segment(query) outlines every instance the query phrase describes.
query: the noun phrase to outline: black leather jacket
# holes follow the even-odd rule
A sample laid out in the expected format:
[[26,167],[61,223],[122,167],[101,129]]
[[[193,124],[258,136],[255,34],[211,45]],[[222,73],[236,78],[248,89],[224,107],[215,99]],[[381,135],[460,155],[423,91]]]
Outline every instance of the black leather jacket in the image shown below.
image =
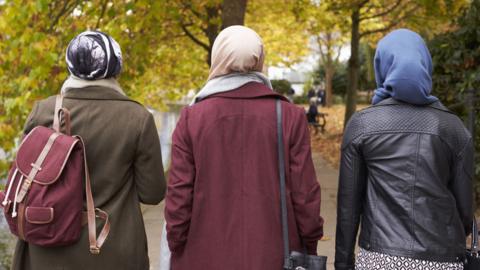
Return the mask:
[[448,262],[461,261],[465,252],[466,234],[470,232],[473,212],[472,203],[473,147],[471,137],[459,118],[449,111],[439,102],[426,106],[414,106],[391,99],[387,99],[354,115],[348,124],[344,136],[342,151],[338,198],[335,269],[354,269],[354,251],[359,224],[362,223],[358,246],[370,251],[425,260]]

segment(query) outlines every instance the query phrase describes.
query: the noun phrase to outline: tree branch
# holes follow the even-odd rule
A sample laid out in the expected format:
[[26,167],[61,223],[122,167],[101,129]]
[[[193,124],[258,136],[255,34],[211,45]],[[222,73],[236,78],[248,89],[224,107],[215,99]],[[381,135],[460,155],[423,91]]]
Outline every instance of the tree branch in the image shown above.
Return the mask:
[[399,24],[405,19],[410,16],[412,12],[413,12],[419,8],[419,5],[415,5],[412,9],[408,10],[404,13],[406,15],[396,18],[392,19],[390,23],[387,25],[383,27],[375,29],[370,30],[360,33],[360,36],[361,38],[372,34],[378,33],[385,32],[391,29]]
[[[60,11],[54,18],[49,28],[48,27],[48,32],[51,32],[55,27],[58,23],[61,18],[66,14],[70,13],[73,9],[74,8],[79,4],[80,0],[73,1],[69,6],[70,2],[69,0],[65,0],[63,3],[63,5]],[[55,4],[54,9],[55,9],[57,1]]]
[[206,44],[200,40],[193,34],[188,30],[188,26],[183,23],[180,24],[180,25],[185,34],[194,42],[198,45],[205,49],[208,53],[210,51],[210,47]]
[[317,44],[319,48],[319,52],[322,63],[325,63],[326,61],[326,54],[323,49],[322,46],[323,46],[321,37],[318,35],[317,34],[316,41],[317,39]]
[[369,2],[371,0],[365,0],[361,1],[358,5],[359,10],[361,8]]
[[360,9],[367,4],[370,0],[363,0],[358,2],[352,1],[348,4],[332,3],[329,9],[330,10],[336,12],[334,11],[339,11],[341,10],[357,8]]
[[403,1],[404,0],[398,0],[389,8],[388,8],[382,12],[370,16],[362,17],[362,16],[358,19],[361,21],[368,20],[376,18],[382,17],[389,14],[390,13],[400,6]]
[[372,4],[368,6],[366,10],[364,10],[364,13],[369,13],[371,9],[375,7],[375,4],[374,3],[370,3]]
[[192,6],[191,1],[189,4],[188,2],[186,3],[183,1],[181,1],[181,5],[182,4],[184,9],[188,10],[196,17],[202,20],[206,19],[205,18],[205,16],[202,16],[202,14],[194,9]]
[[335,63],[338,63],[340,55],[341,55],[341,51],[343,47],[344,46],[340,45],[339,44],[338,49],[334,62],[335,60]]
[[104,0],[104,1],[101,8],[101,12],[99,17],[95,26],[95,29],[98,29],[100,25],[100,23],[105,13],[107,6],[109,0]]

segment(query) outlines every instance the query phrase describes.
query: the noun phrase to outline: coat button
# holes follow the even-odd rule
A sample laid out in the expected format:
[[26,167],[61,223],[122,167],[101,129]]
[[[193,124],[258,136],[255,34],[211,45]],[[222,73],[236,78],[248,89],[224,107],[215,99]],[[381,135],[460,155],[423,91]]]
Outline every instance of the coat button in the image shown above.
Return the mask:
[[370,250],[371,247],[369,243],[367,243],[365,247],[366,250]]

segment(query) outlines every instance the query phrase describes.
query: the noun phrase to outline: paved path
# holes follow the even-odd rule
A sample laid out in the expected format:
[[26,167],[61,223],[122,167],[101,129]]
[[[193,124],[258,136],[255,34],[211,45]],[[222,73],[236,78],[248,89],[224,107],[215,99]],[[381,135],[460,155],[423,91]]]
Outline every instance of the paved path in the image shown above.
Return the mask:
[[[318,254],[324,255],[328,255],[328,265],[327,270],[334,270],[333,266],[335,235],[336,207],[336,198],[338,183],[338,172],[327,164],[318,153],[313,153],[313,157],[317,174],[317,178],[321,184],[322,192],[322,199],[321,214],[325,220],[324,229],[324,237],[318,244]],[[161,233],[161,229],[163,225],[163,216],[164,202],[157,206],[146,206],[142,207],[144,215],[144,219],[147,232],[149,249],[149,254],[151,261],[151,269],[158,270],[158,258],[160,253],[159,248]]]
[[338,170],[334,169],[327,164],[325,160],[321,157],[319,153],[313,153],[313,158],[317,175],[317,178],[320,183],[322,191],[322,195],[321,214],[325,221],[324,226],[324,235],[323,240],[319,241],[317,250],[319,255],[324,255],[328,256],[327,266],[327,270],[334,270],[334,251],[335,241],[336,215],[338,181]]

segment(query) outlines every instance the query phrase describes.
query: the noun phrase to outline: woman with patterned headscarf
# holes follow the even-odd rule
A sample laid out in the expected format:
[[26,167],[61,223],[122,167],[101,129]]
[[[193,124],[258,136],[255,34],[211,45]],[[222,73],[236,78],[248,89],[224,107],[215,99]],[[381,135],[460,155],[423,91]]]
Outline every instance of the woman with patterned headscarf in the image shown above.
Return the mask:
[[[39,247],[19,240],[14,255],[12,270],[21,270],[70,269],[68,270],[138,269],[145,270],[149,269],[147,242],[140,204],[157,204],[163,199],[165,190],[165,181],[158,135],[152,115],[140,104],[128,98],[116,80],[122,68],[122,57],[119,45],[113,38],[104,33],[96,31],[88,31],[80,34],[71,41],[66,52],[67,67],[70,75],[63,85],[61,91],[64,98],[63,104],[71,113],[71,132],[84,138],[95,206],[104,210],[109,214],[110,224],[110,233],[99,255],[92,255],[89,251],[88,233],[85,227],[79,241],[75,245],[52,248]],[[27,133],[37,126],[51,126],[53,122],[55,96],[37,102],[26,123],[24,132]]]
[[279,164],[277,152],[276,101],[280,100],[282,110],[286,174],[286,186],[290,249],[303,251],[302,245],[309,254],[316,254],[317,242],[322,236],[323,221],[320,215],[320,187],[317,181],[311,156],[309,134],[304,109],[290,104],[286,98],[272,91],[268,78],[263,74],[264,48],[261,38],[251,29],[241,26],[231,26],[220,32],[213,45],[210,74],[206,85],[196,96],[191,105],[183,110],[173,136],[172,155],[165,212],[168,244],[171,251],[171,269],[177,270],[206,269],[283,269],[283,245],[279,188]]
[[[377,86],[371,107],[356,113],[349,122],[344,133],[338,193],[335,270],[373,270],[377,269],[390,270],[462,270],[465,253],[466,236],[471,232],[473,214],[472,192],[473,160],[473,149],[472,138],[460,119],[450,111],[432,94],[432,60],[426,44],[420,35],[407,29],[401,29],[391,32],[378,42],[374,61],[375,75]],[[360,249],[356,260],[354,255],[359,225],[361,230],[358,239]]]
[[68,89],[75,88],[84,88],[91,85],[101,85],[112,88],[118,92],[124,94],[117,82],[115,78],[120,74],[122,67],[122,55],[120,47],[116,41],[111,37],[101,32],[95,31],[86,31],[74,38],[70,43],[66,51],[66,60],[67,66],[70,76],[65,82],[62,88],[62,93],[65,93]]

